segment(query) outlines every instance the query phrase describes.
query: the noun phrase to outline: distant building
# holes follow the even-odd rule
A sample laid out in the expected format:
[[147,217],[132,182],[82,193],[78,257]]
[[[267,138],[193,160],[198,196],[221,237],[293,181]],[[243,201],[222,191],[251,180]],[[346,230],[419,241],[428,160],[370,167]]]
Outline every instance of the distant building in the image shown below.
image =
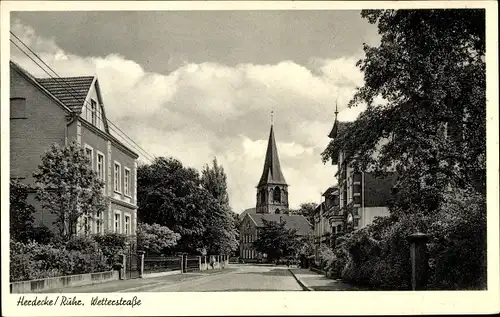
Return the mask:
[[248,261],[254,261],[265,256],[258,253],[253,247],[253,243],[258,237],[263,225],[263,220],[280,222],[285,221],[286,227],[296,229],[298,235],[303,236],[312,233],[312,226],[304,216],[300,215],[289,215],[288,192],[288,186],[281,170],[274,134],[273,126],[271,126],[268,143],[262,175],[257,186],[256,207],[245,210],[240,216],[241,221],[240,230],[240,257]]
[[330,245],[330,236],[338,232],[342,232],[345,226],[344,223],[344,217],[339,214],[339,202],[338,187],[332,186],[323,193],[324,201],[316,207],[313,215],[314,223],[313,222],[314,228],[315,256],[318,257],[320,245]]
[[[33,173],[41,161],[41,157],[54,142],[63,147],[74,139],[84,148],[86,153],[91,159],[92,168],[105,183],[104,193],[109,199],[108,210],[103,214],[99,214],[92,218],[81,219],[77,226],[69,229],[75,233],[99,234],[105,232],[118,232],[135,238],[137,219],[136,183],[137,179],[137,154],[113,136],[110,132],[101,95],[98,79],[94,77],[44,78],[35,78],[14,62],[10,62],[10,179],[17,179],[26,184],[34,184]],[[35,224],[54,228],[55,215],[42,212],[39,205],[33,199],[33,192],[29,198],[37,210],[35,217]]]

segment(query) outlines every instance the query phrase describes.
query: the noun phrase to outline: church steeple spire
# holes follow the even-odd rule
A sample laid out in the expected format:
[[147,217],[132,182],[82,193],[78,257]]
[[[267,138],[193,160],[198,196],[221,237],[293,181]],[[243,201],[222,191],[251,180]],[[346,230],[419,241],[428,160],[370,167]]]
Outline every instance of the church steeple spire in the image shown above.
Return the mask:
[[[274,133],[273,123],[272,121],[270,130],[267,149],[265,158],[263,171],[257,187],[257,203],[256,207],[258,213],[278,213],[283,212],[288,209],[288,186],[283,175],[280,164],[275,138]],[[271,121],[273,118],[273,111],[271,114]]]
[[263,172],[259,182],[258,186],[266,184],[281,184],[286,185],[285,179],[281,170],[279,158],[273,130],[273,125],[271,125],[268,143],[265,159]]

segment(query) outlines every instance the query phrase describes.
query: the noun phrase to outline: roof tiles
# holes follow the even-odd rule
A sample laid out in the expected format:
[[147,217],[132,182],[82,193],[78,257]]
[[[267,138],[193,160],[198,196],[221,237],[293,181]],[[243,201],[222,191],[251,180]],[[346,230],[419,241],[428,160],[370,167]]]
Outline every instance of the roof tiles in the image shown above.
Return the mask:
[[89,90],[94,78],[93,76],[82,76],[78,77],[50,78],[38,78],[35,80],[69,108],[73,111],[80,112],[83,106]]

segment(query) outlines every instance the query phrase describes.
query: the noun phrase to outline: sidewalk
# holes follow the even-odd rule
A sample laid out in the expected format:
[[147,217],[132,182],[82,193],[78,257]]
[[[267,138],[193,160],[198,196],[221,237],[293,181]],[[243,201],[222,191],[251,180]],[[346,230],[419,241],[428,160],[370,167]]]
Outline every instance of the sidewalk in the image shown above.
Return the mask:
[[179,274],[162,276],[156,277],[121,280],[116,280],[97,284],[93,284],[55,289],[46,290],[44,293],[60,293],[64,292],[71,293],[78,293],[97,292],[101,293],[114,292],[119,292],[136,290],[138,291],[143,288],[150,287],[155,284],[174,284],[193,279],[201,278],[208,275],[214,275],[227,273],[233,271],[234,269],[225,267],[225,269],[210,270]]
[[322,275],[309,270],[310,269],[296,269],[292,268],[290,271],[297,281],[305,290],[312,291],[352,291],[363,290],[363,289],[343,282],[339,280],[330,279]]

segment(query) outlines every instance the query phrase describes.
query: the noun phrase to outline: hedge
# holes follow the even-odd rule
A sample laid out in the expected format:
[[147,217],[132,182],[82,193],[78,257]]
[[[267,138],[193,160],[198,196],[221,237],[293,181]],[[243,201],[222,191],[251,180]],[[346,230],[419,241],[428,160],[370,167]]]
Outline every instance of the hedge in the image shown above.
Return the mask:
[[444,290],[453,289],[486,289],[486,212],[485,197],[471,190],[456,190],[445,194],[444,204],[433,214],[429,215],[399,213],[399,215],[376,219],[373,224],[339,238],[333,251],[336,256],[331,256],[329,252],[323,251],[322,263],[327,262],[326,269],[332,271],[332,276],[341,278],[355,284],[362,284],[375,289],[385,289],[398,290],[409,289],[411,277],[410,248],[407,237],[418,230],[429,233],[431,240],[428,245],[429,253],[429,282],[427,288]]
[[[105,234],[96,239],[89,236],[75,236],[65,243],[49,244],[42,244],[35,241],[24,243],[11,240],[10,245],[10,282],[45,278],[68,275],[81,274],[106,271],[111,269],[115,260],[114,258],[117,253],[122,252],[125,245],[125,238],[119,235],[113,234]],[[100,245],[96,240],[104,242],[104,245]]]

